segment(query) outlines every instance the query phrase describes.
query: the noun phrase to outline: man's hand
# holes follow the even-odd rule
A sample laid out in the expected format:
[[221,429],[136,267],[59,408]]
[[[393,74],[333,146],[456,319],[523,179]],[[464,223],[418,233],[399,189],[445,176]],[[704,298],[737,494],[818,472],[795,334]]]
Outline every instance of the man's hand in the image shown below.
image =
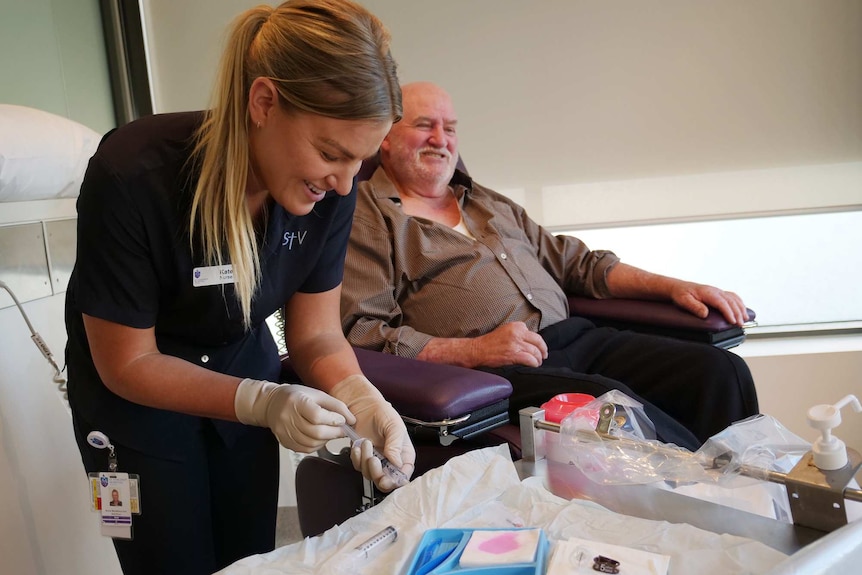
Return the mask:
[[416,357],[421,360],[469,368],[484,367],[498,367],[510,365],[540,366],[548,354],[547,346],[542,337],[528,329],[524,322],[512,322],[500,326],[485,335],[472,338],[432,338]]
[[728,322],[741,326],[748,320],[746,308],[742,300],[737,294],[714,287],[652,273],[620,262],[607,273],[608,288],[613,297],[654,300],[671,300],[678,306],[701,318],[706,318],[708,314],[708,306],[719,310]]
[[671,297],[676,305],[690,312],[697,317],[704,318],[708,315],[708,306],[719,310],[728,322],[740,326],[748,319],[746,308],[741,297],[732,292],[725,291],[715,287],[681,280],[672,288]]
[[540,335],[528,329],[524,322],[512,322],[500,326],[485,335],[474,338],[470,341],[471,351],[474,358],[473,366],[496,367],[511,365],[523,365],[531,367],[539,367],[547,357],[548,351],[546,343]]

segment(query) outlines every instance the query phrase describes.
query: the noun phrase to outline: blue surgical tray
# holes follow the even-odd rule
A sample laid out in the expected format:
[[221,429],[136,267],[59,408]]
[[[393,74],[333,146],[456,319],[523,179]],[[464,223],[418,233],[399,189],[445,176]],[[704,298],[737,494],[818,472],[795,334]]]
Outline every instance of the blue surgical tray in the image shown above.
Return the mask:
[[[531,562],[483,566],[479,567],[461,567],[458,562],[474,531],[514,531],[523,529],[500,528],[498,529],[432,529],[427,531],[419,543],[410,564],[407,575],[444,575],[448,574],[471,575],[542,575],[545,571],[549,545],[543,530],[539,529],[539,536],[536,554]],[[522,528],[526,530],[533,528]]]

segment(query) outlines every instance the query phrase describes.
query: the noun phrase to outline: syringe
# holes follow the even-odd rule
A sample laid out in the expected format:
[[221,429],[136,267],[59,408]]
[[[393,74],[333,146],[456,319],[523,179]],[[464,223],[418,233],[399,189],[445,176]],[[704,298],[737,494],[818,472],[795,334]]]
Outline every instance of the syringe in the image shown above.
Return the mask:
[[[405,474],[388,460],[377,448],[373,448],[373,454],[380,460],[384,473],[395,482],[396,486],[400,487],[409,483],[409,479]],[[340,425],[350,440],[352,444],[366,439],[357,433],[353,427],[347,424]]]
[[396,541],[398,534],[395,526],[388,526],[370,538],[361,543],[351,550],[345,550],[332,556],[327,562],[321,572],[331,573],[339,575],[355,575],[359,567],[367,564],[367,562],[374,559],[390,545]]
[[371,558],[379,553],[385,546],[394,542],[397,538],[397,529],[393,526],[388,526],[372,537],[356,546],[355,551],[359,558],[366,559]]

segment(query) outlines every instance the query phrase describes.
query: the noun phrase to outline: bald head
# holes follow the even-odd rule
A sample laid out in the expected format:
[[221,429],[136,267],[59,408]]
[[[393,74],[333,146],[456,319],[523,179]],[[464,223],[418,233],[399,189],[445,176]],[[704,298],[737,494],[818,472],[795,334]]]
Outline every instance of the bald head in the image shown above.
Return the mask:
[[439,101],[446,101],[451,108],[452,104],[450,95],[440,86],[431,82],[420,81],[406,84],[402,86],[402,102],[407,99],[429,98]]
[[445,90],[431,82],[416,82],[402,86],[403,119],[393,126],[381,145],[381,162],[389,177],[399,188],[403,185],[410,187],[446,187],[453,174],[458,158],[457,143],[457,118],[451,98]]

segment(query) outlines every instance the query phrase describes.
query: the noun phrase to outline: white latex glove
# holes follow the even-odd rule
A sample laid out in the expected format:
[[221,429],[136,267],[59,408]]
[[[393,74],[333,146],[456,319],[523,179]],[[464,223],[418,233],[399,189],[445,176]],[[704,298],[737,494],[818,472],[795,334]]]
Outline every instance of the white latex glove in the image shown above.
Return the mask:
[[[331,394],[345,403],[356,418],[355,430],[378,448],[389,461],[409,478],[414,471],[415,459],[415,451],[402,419],[391,405],[364,375],[356,374],[344,379],[332,388]],[[352,446],[350,455],[354,467],[366,477],[374,482],[381,491],[390,491],[397,486],[396,482],[385,474],[379,460],[372,453],[372,446],[367,441],[358,443]]]
[[341,425],[345,423],[351,424],[356,420],[343,402],[322,391],[301,385],[279,384],[260,380],[244,379],[237,388],[234,402],[237,419],[244,424],[269,427],[283,446],[294,451],[310,453],[322,447],[327,441],[344,436]]

